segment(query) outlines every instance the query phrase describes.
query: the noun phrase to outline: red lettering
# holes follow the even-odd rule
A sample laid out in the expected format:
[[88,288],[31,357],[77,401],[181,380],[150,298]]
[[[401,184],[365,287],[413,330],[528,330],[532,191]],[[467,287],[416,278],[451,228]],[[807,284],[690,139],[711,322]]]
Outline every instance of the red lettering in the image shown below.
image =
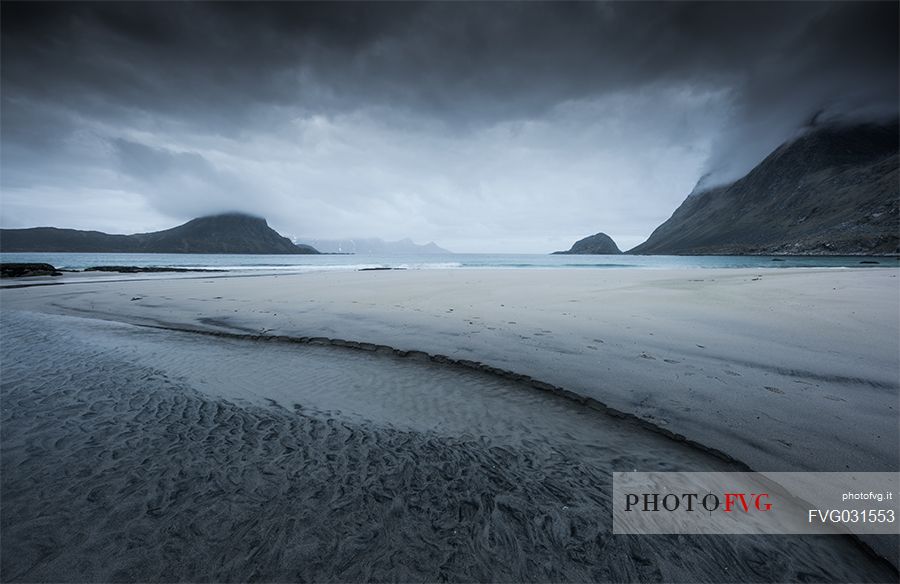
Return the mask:
[[749,506],[746,500],[744,493],[725,493],[725,512],[731,512],[733,506],[736,501],[738,501],[745,512],[749,512]]

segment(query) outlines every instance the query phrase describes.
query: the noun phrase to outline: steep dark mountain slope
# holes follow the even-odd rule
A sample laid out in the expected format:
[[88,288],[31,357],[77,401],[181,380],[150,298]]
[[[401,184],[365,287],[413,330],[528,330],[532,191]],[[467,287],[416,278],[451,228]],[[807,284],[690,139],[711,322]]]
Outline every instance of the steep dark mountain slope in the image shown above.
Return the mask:
[[665,223],[659,226],[647,241],[627,252],[637,254],[714,254],[883,255],[900,253],[900,212],[898,208],[900,177],[898,173],[898,123],[880,125],[832,126],[813,130],[781,146],[745,176],[734,183],[691,194]]

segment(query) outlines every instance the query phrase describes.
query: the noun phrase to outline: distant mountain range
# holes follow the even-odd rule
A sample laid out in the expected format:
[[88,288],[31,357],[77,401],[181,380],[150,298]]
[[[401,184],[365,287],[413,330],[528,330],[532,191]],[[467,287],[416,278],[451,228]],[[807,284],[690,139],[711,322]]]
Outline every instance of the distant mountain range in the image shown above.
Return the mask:
[[553,254],[588,254],[605,255],[620,254],[622,253],[612,238],[603,232],[578,240],[569,250],[553,252]]
[[7,252],[72,252],[95,253],[196,253],[219,254],[315,254],[319,253],[315,248],[305,245],[296,245],[269,227],[265,219],[237,213],[217,215],[197,218],[174,228],[162,231],[129,235],[113,235],[100,232],[46,227],[23,229],[0,229],[0,250]]
[[892,255],[900,253],[900,200],[898,166],[898,122],[888,124],[819,127],[779,147],[744,177],[730,184],[707,189],[695,189],[669,219],[654,231],[648,240],[627,252],[634,254],[700,255],[704,254],[793,255]]
[[451,252],[438,246],[433,241],[423,245],[416,244],[409,238],[398,241],[386,241],[376,238],[333,240],[324,240],[296,238],[294,243],[309,245],[324,253],[349,253],[365,255],[419,255],[450,254]]

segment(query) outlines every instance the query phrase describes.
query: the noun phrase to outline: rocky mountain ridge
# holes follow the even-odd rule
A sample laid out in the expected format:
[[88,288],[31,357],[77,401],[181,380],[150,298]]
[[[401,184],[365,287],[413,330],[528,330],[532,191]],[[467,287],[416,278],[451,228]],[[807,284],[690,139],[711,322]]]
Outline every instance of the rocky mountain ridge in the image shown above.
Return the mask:
[[894,255],[900,253],[900,202],[898,164],[898,122],[884,124],[836,125],[815,128],[778,148],[744,177],[732,183],[692,193],[665,223],[659,226],[647,241],[628,251],[633,254],[710,255]]
[[315,254],[320,253],[310,246],[296,245],[272,229],[263,218],[237,213],[226,213],[197,218],[176,227],[162,231],[129,235],[114,235],[101,232],[45,227],[0,230],[0,250],[7,252],[69,252],[92,253],[194,253],[217,254]]

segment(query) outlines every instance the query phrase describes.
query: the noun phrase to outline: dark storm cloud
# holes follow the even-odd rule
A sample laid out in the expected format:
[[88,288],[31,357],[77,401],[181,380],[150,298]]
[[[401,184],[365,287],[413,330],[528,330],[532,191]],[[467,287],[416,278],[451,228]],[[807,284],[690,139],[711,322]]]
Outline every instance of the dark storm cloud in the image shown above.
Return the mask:
[[[266,158],[265,151],[236,146],[269,138],[283,146],[305,144],[293,154],[328,164],[339,159],[322,159],[321,139],[340,151],[341,172],[365,164],[370,151],[356,145],[366,139],[384,157],[384,145],[403,137],[417,154],[394,152],[391,161],[438,169],[457,140],[479,142],[489,153],[526,137],[537,141],[529,156],[550,145],[560,160],[579,157],[562,133],[541,130],[544,122],[575,128],[618,121],[572,115],[611,116],[610,111],[577,104],[603,103],[624,121],[657,109],[667,113],[655,131],[674,149],[681,133],[687,157],[707,149],[694,180],[705,171],[722,181],[740,175],[819,112],[819,120],[898,115],[898,7],[897,3],[395,3],[2,3],[2,113],[4,189],[9,165],[18,184],[64,157],[74,165],[84,154],[64,139],[80,128],[107,139],[108,162],[155,207],[171,217],[208,207],[210,190],[181,209],[161,193],[167,186],[151,172],[161,160],[178,161],[180,170],[159,175],[196,178],[179,186],[210,180],[228,201],[246,198],[253,176],[243,176],[240,187],[224,188],[234,177],[216,166]],[[405,179],[397,179],[369,198],[408,204]],[[437,172],[411,182],[447,181],[458,197],[473,196],[472,187]],[[317,179],[321,192],[302,189],[303,196],[334,197],[351,187]],[[273,209],[284,204],[283,185],[295,182],[285,174],[272,196],[256,191]],[[644,140],[625,131],[619,138],[624,152]],[[667,215],[674,205],[668,199],[651,220]],[[602,134],[596,132],[597,152],[608,151]],[[631,197],[625,186],[603,197]],[[289,140],[284,129],[299,119],[297,132]],[[632,132],[654,132],[638,120]],[[323,200],[319,212],[340,204]],[[310,168],[296,171],[308,181]],[[672,193],[674,204],[686,193]]]
[[[866,84],[883,93],[873,98],[892,104],[896,96],[897,42],[897,3],[662,3],[593,4],[589,3],[456,4],[370,3],[233,3],[167,4],[3,3],[4,82],[12,89],[52,97],[98,102],[119,107],[210,114],[238,111],[262,103],[300,105],[311,109],[355,107],[362,100],[431,110],[452,118],[529,115],[564,100],[581,98],[594,93],[650,83],[738,84],[752,105],[774,100],[801,81],[828,85],[829,92],[818,96],[813,107],[825,107]],[[853,81],[853,87],[838,89],[845,76]]]

